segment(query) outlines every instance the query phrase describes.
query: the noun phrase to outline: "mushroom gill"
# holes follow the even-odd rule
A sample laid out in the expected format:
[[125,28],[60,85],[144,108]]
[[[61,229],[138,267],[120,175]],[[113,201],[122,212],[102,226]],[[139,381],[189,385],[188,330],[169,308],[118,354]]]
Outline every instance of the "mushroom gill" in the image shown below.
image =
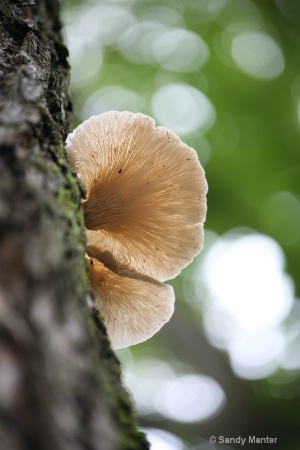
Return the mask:
[[87,247],[87,258],[90,268],[90,280],[92,292],[95,300],[95,305],[104,318],[107,331],[114,349],[130,346],[141,342],[153,336],[172,316],[174,308],[174,293],[172,287],[145,276],[118,269],[120,268],[110,252],[99,253],[98,248]]
[[87,197],[83,204],[88,244],[109,251],[117,260],[121,269],[125,269],[149,276],[161,281],[175,277],[201,251],[203,243],[203,224],[206,214],[206,200],[207,186],[204,171],[199,162],[195,150],[187,146],[171,131],[163,127],[155,127],[155,121],[144,114],[114,111],[94,116],[82,123],[67,139],[67,149],[70,163],[82,181],[87,191]]

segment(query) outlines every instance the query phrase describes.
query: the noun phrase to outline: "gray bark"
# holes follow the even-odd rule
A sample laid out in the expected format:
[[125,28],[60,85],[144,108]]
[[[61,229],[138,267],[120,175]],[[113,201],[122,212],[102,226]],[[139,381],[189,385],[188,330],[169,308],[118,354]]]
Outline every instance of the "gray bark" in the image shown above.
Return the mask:
[[82,211],[80,206],[81,194],[75,175],[71,173],[67,163],[63,144],[69,128],[71,108],[68,92],[68,71],[67,52],[61,37],[57,0],[0,0],[0,263],[0,450],[148,449],[148,445],[143,435],[138,432],[130,401],[120,382],[120,366],[110,347],[101,318],[87,306],[88,284],[84,254],[85,242]]

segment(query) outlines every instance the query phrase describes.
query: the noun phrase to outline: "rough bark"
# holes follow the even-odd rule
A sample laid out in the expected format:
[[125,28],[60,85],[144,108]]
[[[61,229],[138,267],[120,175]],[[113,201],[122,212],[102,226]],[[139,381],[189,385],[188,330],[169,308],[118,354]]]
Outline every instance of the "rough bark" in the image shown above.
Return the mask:
[[143,435],[137,431],[131,404],[127,394],[121,385],[119,363],[110,348],[101,319],[87,307],[88,284],[84,255],[85,241],[82,212],[80,206],[81,193],[74,174],[70,171],[65,156],[64,143],[69,126],[71,108],[68,91],[68,72],[67,51],[61,39],[58,0],[0,0],[0,252],[0,450],[148,449],[148,445]]

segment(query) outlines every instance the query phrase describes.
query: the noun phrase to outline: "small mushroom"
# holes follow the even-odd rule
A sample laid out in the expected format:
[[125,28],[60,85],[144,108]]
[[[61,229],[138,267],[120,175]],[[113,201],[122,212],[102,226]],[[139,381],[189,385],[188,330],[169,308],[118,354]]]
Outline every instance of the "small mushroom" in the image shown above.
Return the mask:
[[[67,138],[67,150],[70,163],[86,188],[87,197],[83,204],[88,245],[110,252],[118,262],[120,269],[144,275],[162,281],[175,277],[201,251],[203,244],[203,224],[206,214],[206,200],[207,186],[204,171],[199,162],[195,150],[187,146],[171,131],[163,127],[156,127],[153,119],[140,113],[120,112],[113,111],[91,117],[76,128]],[[130,278],[131,283],[139,283],[140,279]],[[129,279],[125,276],[124,280],[129,284]],[[121,276],[114,271],[114,277]],[[149,290],[154,283],[148,283]]]
[[130,346],[148,339],[160,329],[172,316],[174,308],[174,293],[171,286],[161,283],[149,277],[123,270],[119,270],[118,263],[110,252],[106,251],[102,253],[95,247],[87,247],[87,257],[90,267],[90,281],[93,295],[95,299],[95,305],[99,310],[104,318],[107,331],[114,349]]

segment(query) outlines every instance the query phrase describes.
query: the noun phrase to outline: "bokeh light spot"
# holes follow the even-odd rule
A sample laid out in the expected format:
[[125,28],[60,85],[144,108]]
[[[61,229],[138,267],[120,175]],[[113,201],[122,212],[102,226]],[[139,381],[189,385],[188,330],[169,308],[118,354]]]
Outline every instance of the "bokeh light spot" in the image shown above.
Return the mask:
[[257,379],[264,378],[272,374],[276,370],[279,365],[284,348],[284,338],[280,330],[273,329],[265,332],[247,335],[241,340],[233,345],[229,352],[231,365],[236,375],[242,378],[249,379]]
[[[70,51],[70,62],[72,69],[70,82],[72,87],[80,87],[81,85],[85,85],[85,83],[90,82],[100,70],[102,65],[103,57],[103,53],[101,48],[86,47],[80,52],[74,52]],[[81,70],[84,65],[85,70]]]
[[256,234],[250,234],[243,236],[222,240],[214,245],[205,259],[204,266],[204,275],[210,291],[217,302],[233,314],[240,326],[249,331],[258,331],[279,324],[287,315],[292,307],[294,290],[291,280],[287,275],[283,273],[284,255],[278,244],[271,238]]
[[82,13],[79,18],[79,29],[84,33],[92,34],[102,45],[112,45],[117,41],[120,35],[132,25],[136,21],[133,15],[126,7],[126,5],[120,6],[116,4],[112,5],[106,4],[99,4],[90,8],[82,7]]
[[[196,271],[194,275],[195,283],[204,281],[208,291],[206,303],[204,310],[204,329],[208,339],[214,346],[228,351],[233,370],[237,376],[247,379],[258,379],[267,377],[275,371],[280,365],[287,345],[286,338],[282,331],[283,321],[287,318],[295,304],[294,293],[294,286],[291,279],[284,271],[285,258],[280,246],[272,239],[266,236],[248,232],[244,229],[239,229],[231,232],[223,238],[213,241],[202,262],[198,267],[198,281]],[[290,353],[286,353],[286,360],[292,359],[293,345],[291,345]]]
[[83,118],[87,118],[93,115],[96,115],[106,111],[112,110],[125,111],[140,112],[143,108],[143,102],[141,98],[137,93],[126,88],[122,86],[109,86],[98,90],[94,92],[86,101],[83,108]]
[[277,42],[270,36],[267,33],[259,31],[245,31],[234,37],[232,42],[231,49],[233,59],[241,71],[254,78],[264,80],[268,80],[276,78],[284,71],[285,65],[283,54]]
[[178,29],[169,29],[162,33],[154,40],[153,47],[154,54],[157,60],[165,69],[176,72],[193,72],[200,69],[207,61],[209,57],[209,50],[205,42],[196,34],[188,30],[176,28]]
[[220,305],[216,303],[212,303],[211,305],[207,307],[204,317],[204,328],[207,336],[212,345],[221,349],[229,349],[232,343],[239,339],[243,334],[243,330],[235,316],[229,311],[224,308]]
[[[171,26],[179,25],[183,23],[182,15],[184,8],[183,4],[180,2],[176,3],[174,1],[171,8],[165,5],[153,5],[145,8],[141,10],[138,14],[138,18],[140,22],[145,22],[149,21],[151,22],[155,21]],[[179,5],[179,12],[174,8]]]
[[166,388],[157,399],[157,404],[158,408],[164,416],[176,421],[187,423],[199,422],[209,418],[220,412],[225,403],[225,396],[224,392],[218,383],[213,379],[207,376],[201,375],[183,375],[170,381]]
[[148,20],[134,25],[120,35],[118,42],[118,47],[124,58],[133,63],[138,64],[152,64],[156,63],[156,58],[153,53],[153,42],[161,33],[165,31],[166,26],[160,22]]
[[225,393],[219,384],[212,378],[207,376],[191,373],[182,373],[182,369],[186,372],[190,366],[181,366],[176,362],[167,362],[156,359],[142,358],[138,362],[130,361],[125,358],[122,363],[125,364],[125,384],[131,392],[134,398],[139,415],[156,414],[178,422],[191,423],[203,421],[220,413],[226,401]]
[[86,4],[76,7],[63,15],[67,37],[70,42],[82,46],[96,43],[101,46],[114,44],[122,32],[126,30],[135,22],[135,18],[126,6],[99,4],[94,5],[90,3],[88,8]]
[[201,92],[190,85],[178,83],[169,84],[161,88],[153,95],[152,102],[152,109],[155,116],[159,122],[170,128],[180,135],[188,134],[200,130],[208,130],[212,125],[215,118],[215,111],[213,106],[209,99]]

